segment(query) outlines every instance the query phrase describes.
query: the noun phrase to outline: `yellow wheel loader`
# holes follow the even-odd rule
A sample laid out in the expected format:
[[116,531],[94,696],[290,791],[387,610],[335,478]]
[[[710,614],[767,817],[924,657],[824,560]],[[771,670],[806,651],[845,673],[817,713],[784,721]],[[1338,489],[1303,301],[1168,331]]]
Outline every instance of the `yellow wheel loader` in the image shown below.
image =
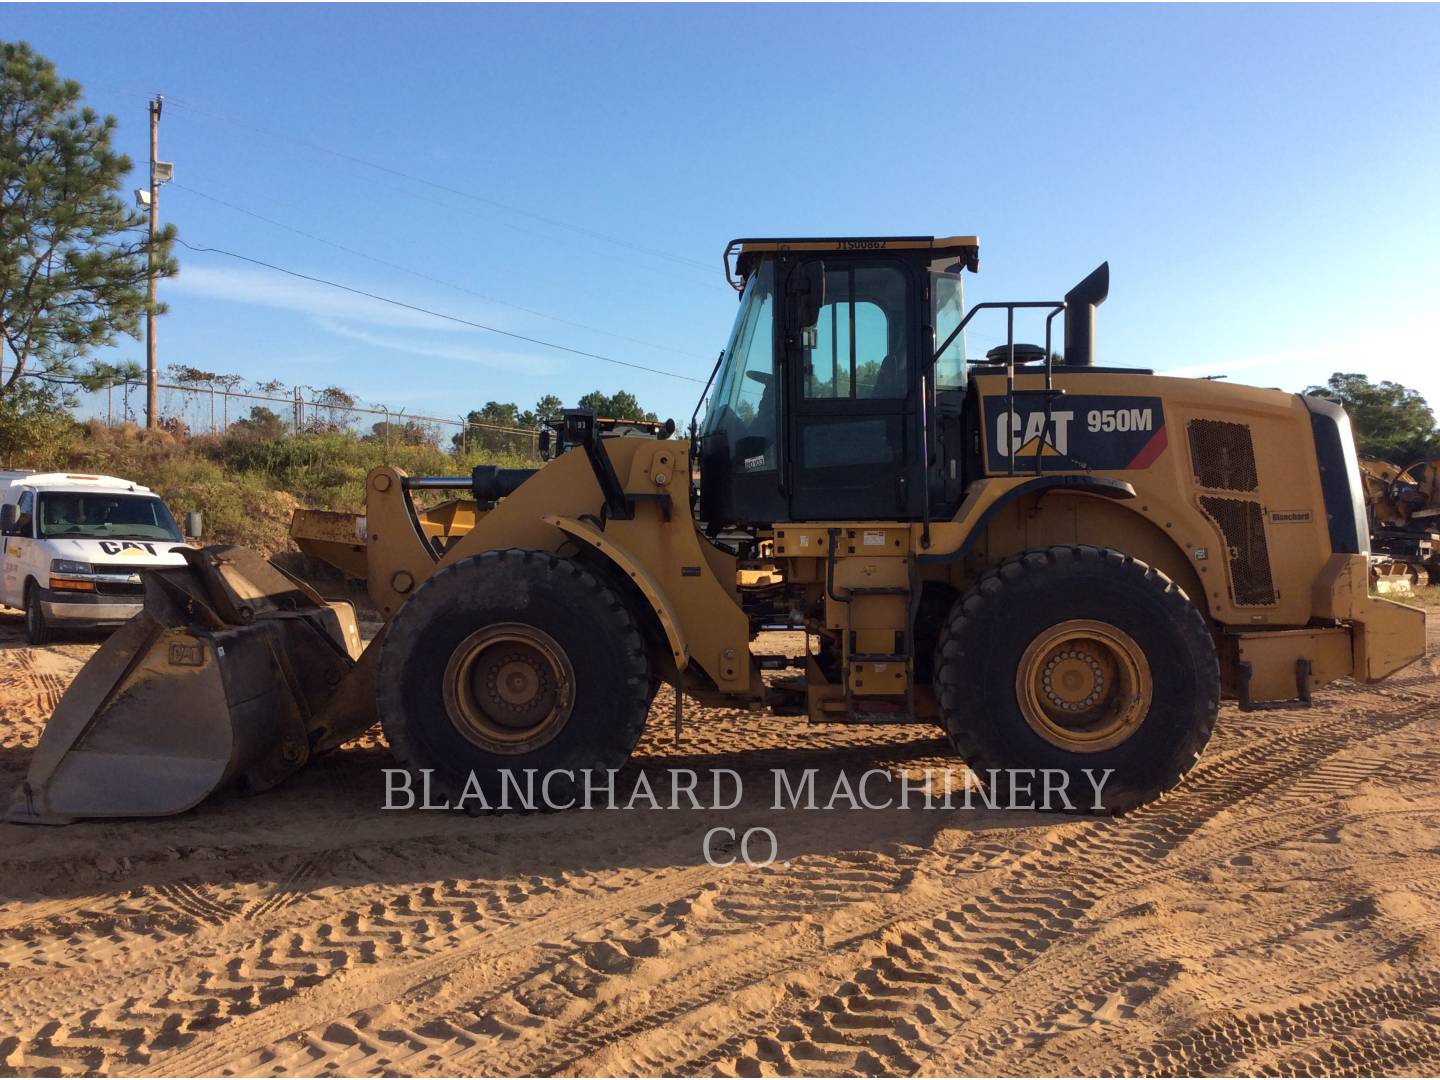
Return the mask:
[[[636,744],[660,682],[677,686],[675,724],[685,704],[801,713],[815,723],[935,723],[996,794],[1047,777],[1106,776],[1099,808],[1120,813],[1178,784],[1208,741],[1222,696],[1248,707],[1307,702],[1314,688],[1341,678],[1374,682],[1424,654],[1424,613],[1368,594],[1366,507],[1348,418],[1326,399],[1094,364],[1094,314],[1109,290],[1103,265],[1058,301],[963,303],[962,276],[979,268],[974,236],[736,240],[724,260],[741,306],[687,438],[632,426],[624,434],[576,409],[547,434],[549,462],[538,470],[481,468],[468,477],[419,478],[385,467],[369,474],[364,517],[299,511],[291,528],[298,546],[363,579],[386,624],[362,651],[350,605],[333,603],[246,551],[210,547],[147,579],[146,611],[98,651],[58,706],[10,812],[19,821],[178,813],[224,784],[263,789],[379,721],[399,763],[428,773],[436,797],[478,792],[493,801],[507,775],[544,777],[547,801],[561,806],[591,772],[620,767]],[[802,628],[809,646],[798,661],[751,648],[762,627]],[[1007,343],[978,361],[965,356],[965,328],[980,315],[1004,324]],[[1016,322],[1031,324],[1043,344],[1016,342]],[[1052,350],[1057,319],[1063,320],[1063,363]]]

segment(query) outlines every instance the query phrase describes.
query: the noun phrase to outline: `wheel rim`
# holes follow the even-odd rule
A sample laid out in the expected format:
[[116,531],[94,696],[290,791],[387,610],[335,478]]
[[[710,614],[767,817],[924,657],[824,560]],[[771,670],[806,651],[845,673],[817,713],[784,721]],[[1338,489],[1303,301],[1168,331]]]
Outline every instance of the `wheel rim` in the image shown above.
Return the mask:
[[1022,656],[1016,675],[1016,692],[1025,721],[1038,734],[1057,747],[1073,752],[1095,752],[1111,748],[1127,740],[1143,723],[1153,697],[1153,684],[1149,664],[1142,650],[1128,634],[1111,624],[1092,620],[1073,620],[1054,625],[1036,636]]
[[515,623],[496,624],[469,635],[452,654],[444,675],[444,700],[452,724],[467,740],[489,751],[508,754],[525,753],[549,742],[562,730],[570,714],[574,696],[574,674],[566,654],[550,635],[532,626]]

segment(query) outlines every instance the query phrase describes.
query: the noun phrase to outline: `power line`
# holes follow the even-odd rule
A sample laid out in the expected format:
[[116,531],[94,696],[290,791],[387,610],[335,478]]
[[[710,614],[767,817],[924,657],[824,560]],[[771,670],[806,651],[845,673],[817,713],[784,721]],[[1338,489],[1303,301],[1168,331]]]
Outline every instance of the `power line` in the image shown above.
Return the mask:
[[222,249],[191,244],[178,237],[177,242],[191,251],[218,254],[276,271],[298,279],[309,281],[436,318],[574,355],[646,372],[697,383],[705,380],[670,371],[633,363],[520,334],[423,307],[315,276],[306,274],[259,259]]
[[285,133],[266,128],[248,121],[218,113],[180,99],[167,97],[167,103],[204,116],[250,130],[269,137],[297,145],[438,190],[526,217],[551,226],[579,233],[608,243],[680,265],[712,272],[714,266],[690,258],[651,248],[580,225],[523,209],[490,197],[464,190]]
[[454,289],[488,302],[541,318],[674,355],[688,356],[696,360],[705,358],[652,342],[634,338],[497,299],[462,285],[411,268],[309,232],[188,186],[172,179],[168,186],[176,188],[249,217],[313,241],[430,282]]

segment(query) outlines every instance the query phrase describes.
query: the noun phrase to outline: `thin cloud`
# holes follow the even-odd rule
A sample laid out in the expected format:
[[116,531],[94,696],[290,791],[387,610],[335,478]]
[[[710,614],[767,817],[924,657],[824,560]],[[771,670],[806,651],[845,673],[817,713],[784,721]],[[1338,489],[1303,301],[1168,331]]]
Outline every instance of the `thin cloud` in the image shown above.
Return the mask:
[[[406,336],[402,337],[380,334],[346,324],[331,318],[321,317],[314,320],[321,328],[340,337],[377,348],[402,352],[427,358],[467,364],[534,376],[552,376],[561,369],[553,358],[510,351],[480,348],[455,343]],[[484,332],[474,331],[472,335]]]
[[1392,332],[1371,337],[1318,344],[1305,347],[1189,364],[1156,372],[1161,375],[1179,377],[1198,377],[1229,374],[1259,369],[1272,369],[1293,377],[1292,382],[1323,383],[1330,373],[1339,370],[1365,372],[1375,379],[1412,380],[1433,381],[1436,348],[1417,332]]
[[[194,296],[290,311],[318,318],[330,318],[390,328],[441,330],[455,330],[458,326],[453,322],[315,283],[279,275],[260,269],[221,267],[187,264],[178,275],[167,284],[167,289]],[[513,312],[507,320],[501,311],[467,305],[467,309],[454,314],[498,325],[513,323]],[[441,307],[417,301],[422,306]]]

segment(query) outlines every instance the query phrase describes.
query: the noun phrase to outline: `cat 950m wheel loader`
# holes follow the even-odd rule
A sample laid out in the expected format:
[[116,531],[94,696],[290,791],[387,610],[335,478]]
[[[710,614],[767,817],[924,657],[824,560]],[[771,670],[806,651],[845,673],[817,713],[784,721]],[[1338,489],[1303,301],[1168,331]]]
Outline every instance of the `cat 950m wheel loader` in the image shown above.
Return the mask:
[[[1424,654],[1424,613],[1368,594],[1366,512],[1349,421],[1339,406],[1320,398],[1094,365],[1094,313],[1109,289],[1104,265],[1058,301],[962,305],[961,273],[978,267],[977,238],[742,239],[726,249],[725,272],[741,295],[737,320],[688,439],[631,427],[623,435],[574,410],[558,426],[540,470],[482,468],[466,478],[416,478],[386,467],[369,474],[364,518],[300,511],[291,529],[300,547],[364,579],[385,626],[362,650],[353,613],[241,549],[192,550],[186,567],[147,574],[146,610],[99,650],[59,703],[10,812],[19,821],[178,813],[224,784],[264,789],[378,721],[401,764],[431,771],[431,791],[456,797],[469,782],[493,799],[504,772],[549,775],[557,802],[587,771],[620,767],[635,745],[660,682],[681,688],[680,703],[793,711],[820,723],[935,722],[975,773],[1003,785],[1006,769],[1104,775],[1103,809],[1122,812],[1176,785],[1208,741],[1222,696],[1246,706],[1307,701],[1314,688],[1343,677],[1374,682]],[[803,628],[808,654],[795,663],[751,650],[759,629]],[[980,313],[1005,320],[1007,345],[967,360],[963,330]],[[1043,347],[1015,342],[1016,318],[1033,320]],[[1050,351],[1055,318],[1063,317],[1063,362]],[[766,681],[761,671],[789,665],[800,674]],[[428,506],[447,487],[459,497]]]

